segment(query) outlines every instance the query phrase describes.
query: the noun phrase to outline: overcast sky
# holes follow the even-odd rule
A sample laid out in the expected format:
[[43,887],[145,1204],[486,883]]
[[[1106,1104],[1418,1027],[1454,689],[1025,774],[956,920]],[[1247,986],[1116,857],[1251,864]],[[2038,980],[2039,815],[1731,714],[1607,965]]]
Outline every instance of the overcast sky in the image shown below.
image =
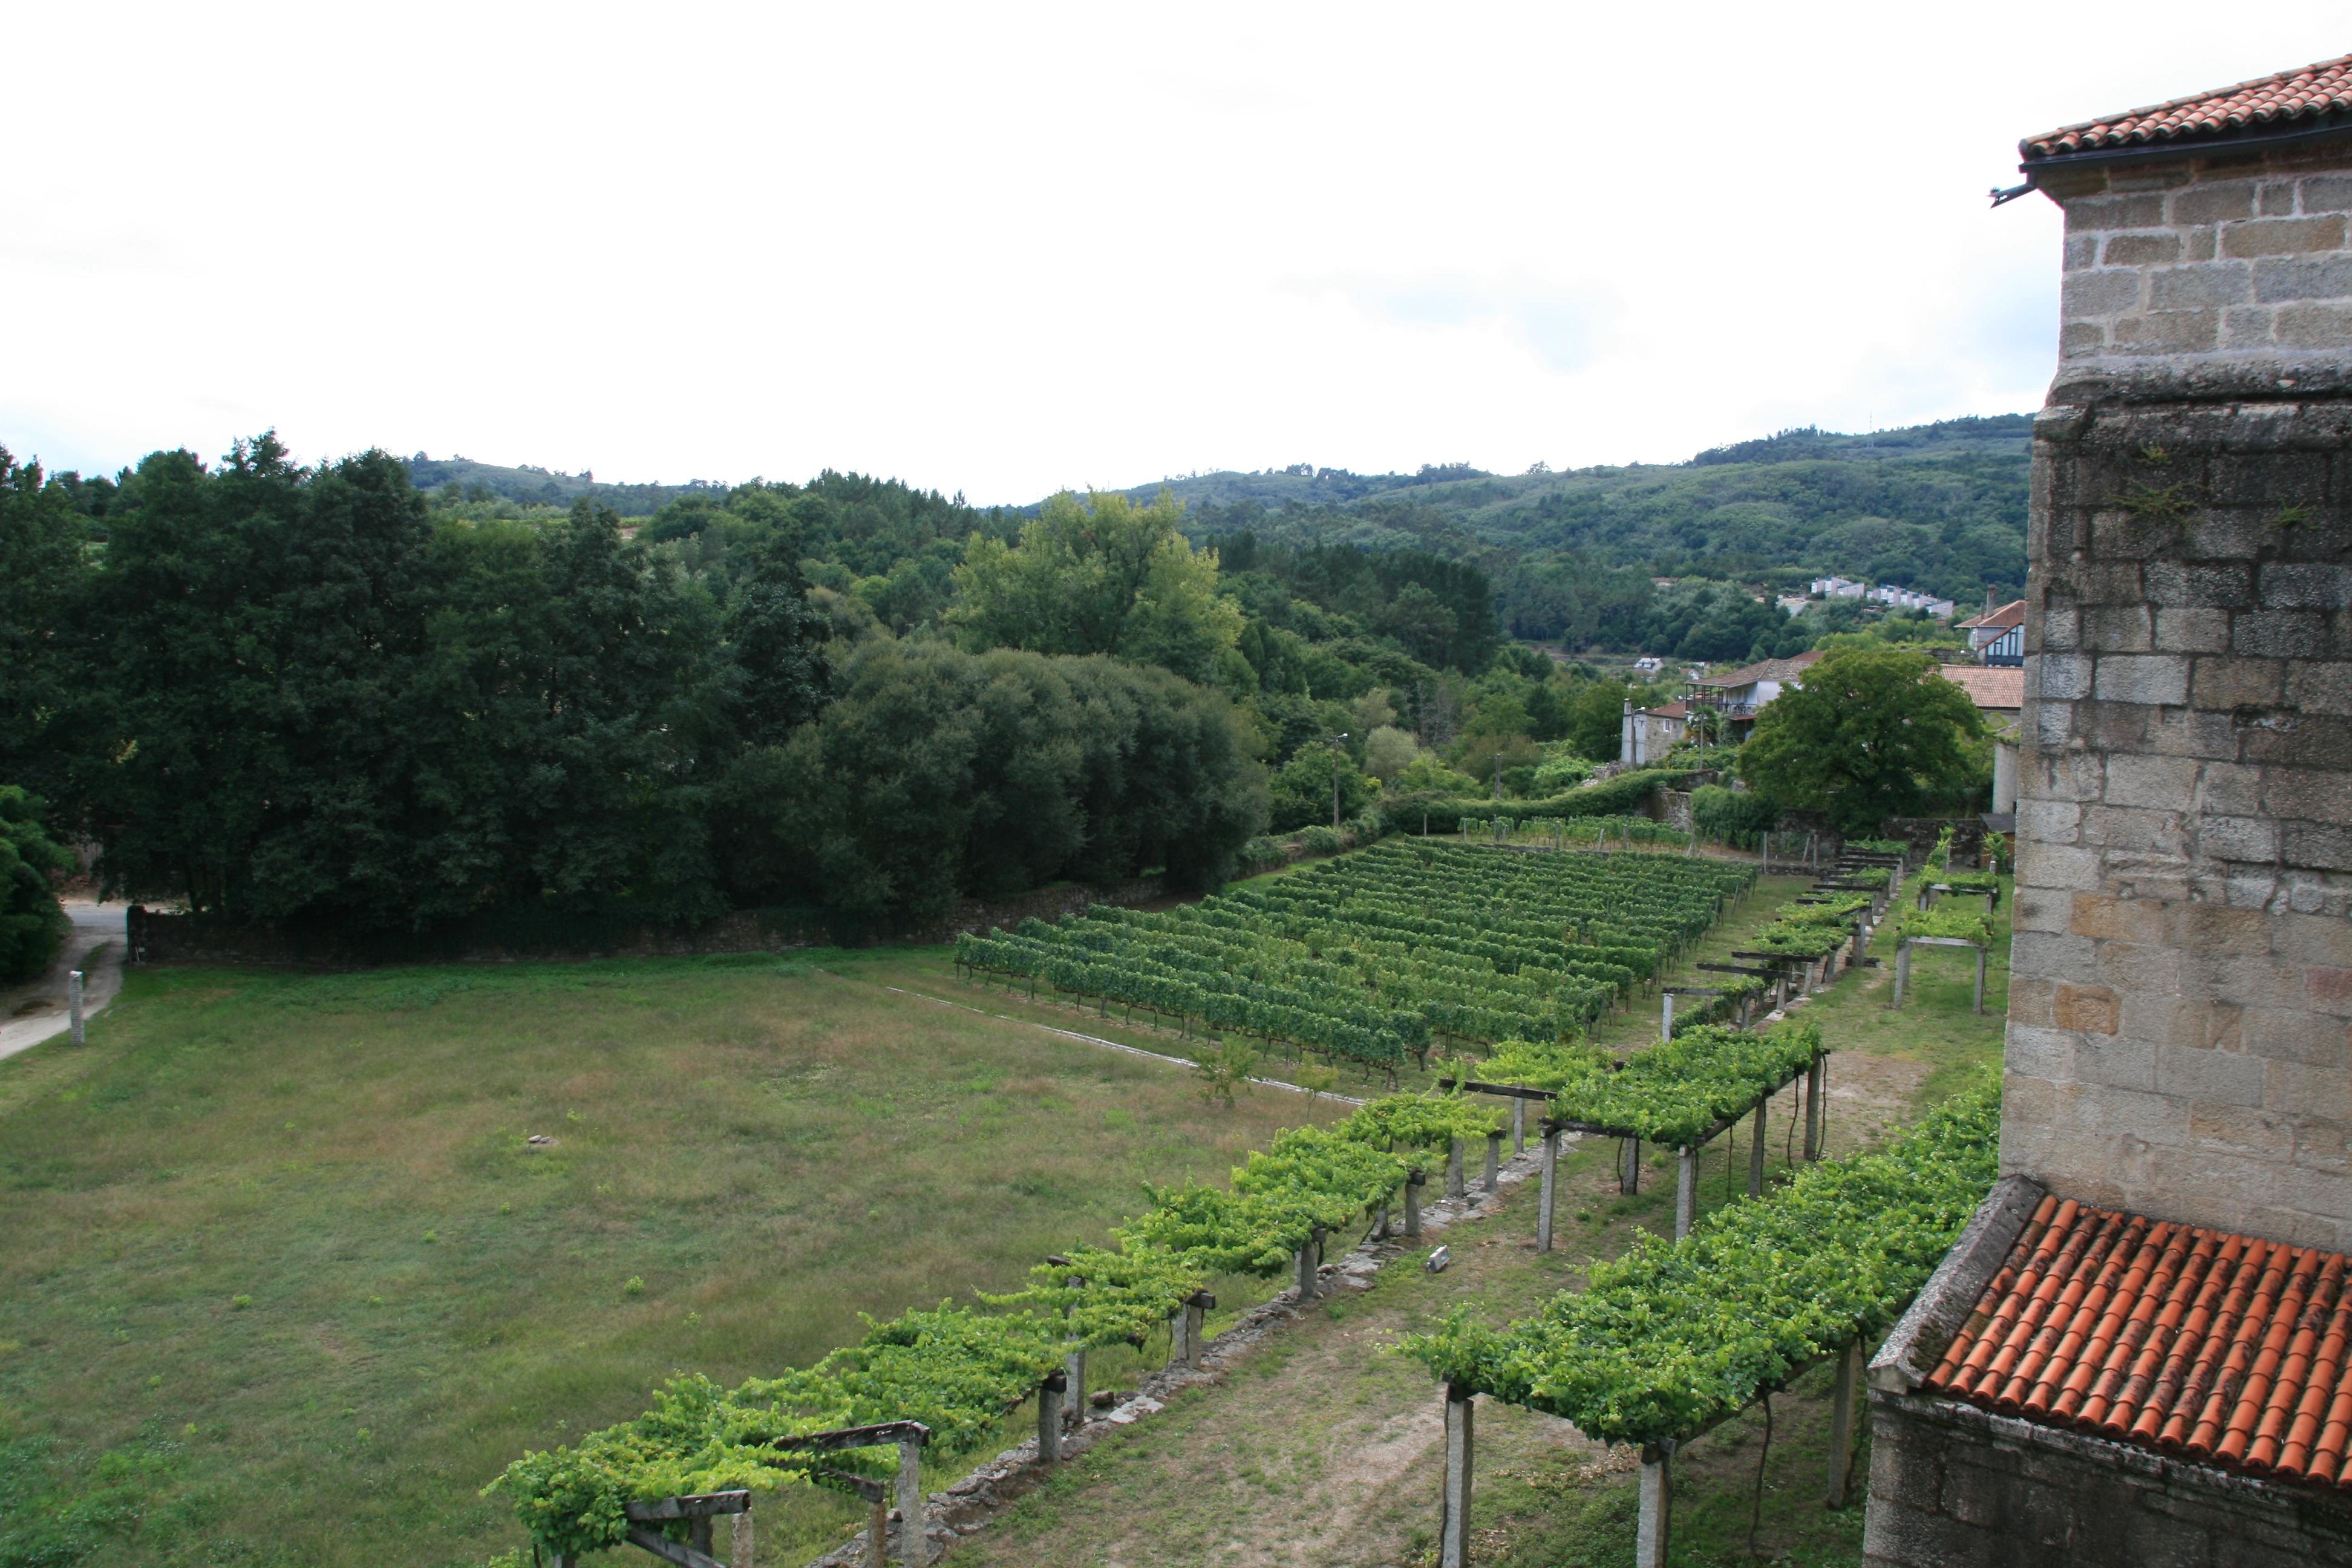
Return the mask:
[[2054,357],[2057,214],[2039,196],[1988,212],[1986,189],[2012,183],[2020,135],[2352,51],[2352,19],[2320,4],[2060,5],[126,5],[10,3],[0,121],[12,181],[0,220],[0,444],[56,467],[107,471],[162,446],[212,455],[268,426],[308,459],[379,446],[664,482],[861,469],[994,502],[1214,468],[1313,463],[1373,472],[1463,459],[1494,470],[1659,459],[1800,424],[1858,429],[2035,406]]

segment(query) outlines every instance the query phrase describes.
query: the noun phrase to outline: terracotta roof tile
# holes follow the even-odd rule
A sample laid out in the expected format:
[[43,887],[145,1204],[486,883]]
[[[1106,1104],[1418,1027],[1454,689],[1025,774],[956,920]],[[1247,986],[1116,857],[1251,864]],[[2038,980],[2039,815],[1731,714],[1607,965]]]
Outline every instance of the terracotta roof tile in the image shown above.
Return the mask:
[[1990,1409],[2251,1473],[2352,1489],[2352,1301],[2347,1257],[2093,1207],[2047,1195],[1921,1388]]
[[2021,711],[2025,674],[2021,668],[1966,665],[1946,665],[1939,669],[1944,678],[1963,688],[1979,709],[2000,711]]
[[1707,688],[1739,688],[1765,680],[1788,681],[1799,676],[1823,657],[1822,651],[1812,650],[1786,658],[1769,659],[1718,675],[1698,679],[1691,684]]
[[2199,145],[2324,127],[2339,118],[2352,119],[2352,55],[2032,136],[2019,144],[2025,163],[2072,154],[2125,151],[2181,142],[2191,152]]
[[2024,619],[2025,601],[2021,598],[2000,606],[1984,615],[1959,621],[1956,629],[2002,628],[2021,625]]

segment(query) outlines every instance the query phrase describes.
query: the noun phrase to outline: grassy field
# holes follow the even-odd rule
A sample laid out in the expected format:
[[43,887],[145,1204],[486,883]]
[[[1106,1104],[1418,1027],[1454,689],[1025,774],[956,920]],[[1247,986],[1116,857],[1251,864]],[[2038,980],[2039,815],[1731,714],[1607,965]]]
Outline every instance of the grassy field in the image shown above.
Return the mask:
[[[477,1493],[514,1455],[636,1412],[663,1376],[693,1369],[729,1382],[812,1359],[859,1332],[858,1311],[885,1315],[1013,1281],[1046,1251],[1088,1238],[1144,1205],[1139,1184],[1223,1173],[1277,1128],[1341,1109],[1263,1090],[1228,1112],[1208,1109],[1180,1071],[883,989],[864,972],[917,957],[815,953],[803,956],[393,970],[343,977],[192,969],[136,973],[80,1050],[48,1045],[0,1067],[0,1564],[471,1564],[521,1540],[505,1504]],[[781,1563],[855,1527],[849,1504],[805,1489],[761,1516],[762,1552]],[[1136,1373],[1101,1357],[1098,1384]]]

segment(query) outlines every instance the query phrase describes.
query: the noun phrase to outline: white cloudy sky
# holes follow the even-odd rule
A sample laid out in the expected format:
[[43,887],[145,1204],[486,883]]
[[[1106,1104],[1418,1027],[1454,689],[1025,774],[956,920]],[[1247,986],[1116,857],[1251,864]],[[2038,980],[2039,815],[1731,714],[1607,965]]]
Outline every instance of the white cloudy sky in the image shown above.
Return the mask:
[[103,471],[164,445],[211,454],[267,426],[314,458],[375,445],[646,479],[802,478],[825,465],[883,473],[991,502],[1201,469],[1314,463],[1370,471],[1462,459],[1497,470],[1660,458],[1801,423],[1857,429],[2035,405],[2053,357],[2057,222],[2040,197],[1988,213],[1986,188],[2011,183],[2020,135],[2352,50],[2352,22],[2321,4],[1644,5],[142,5],[8,0],[0,127],[12,178],[0,219],[0,444],[55,466]]

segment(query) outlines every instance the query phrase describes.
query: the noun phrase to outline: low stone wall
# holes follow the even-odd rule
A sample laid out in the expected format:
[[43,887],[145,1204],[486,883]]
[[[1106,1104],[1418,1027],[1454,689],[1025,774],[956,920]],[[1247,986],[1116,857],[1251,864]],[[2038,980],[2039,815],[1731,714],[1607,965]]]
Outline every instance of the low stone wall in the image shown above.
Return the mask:
[[[233,923],[132,906],[129,911],[127,934],[132,963],[153,964],[293,965],[324,968],[357,968],[394,963],[440,962],[492,963],[786,951],[840,940],[812,915],[803,911],[738,910],[693,927],[649,926],[589,921],[552,924],[537,939],[471,937],[462,931],[369,943],[277,922]],[[876,941],[924,944],[951,942],[958,932],[1014,927],[1028,917],[1051,921],[1097,903],[1133,907],[1167,898],[1163,881],[1153,878],[1106,889],[1061,883],[1003,900],[961,900],[949,919],[881,935]]]
[[1986,830],[1980,818],[1973,816],[1955,817],[1898,818],[1886,820],[1881,826],[1880,837],[1909,844],[1915,862],[1931,850],[1947,826],[1953,830],[1953,863],[1965,867],[1981,864]]
[[2152,1564],[2230,1564],[2231,1568],[2342,1568],[2352,1563],[2352,1504],[2314,1489],[2265,1482],[1933,1397],[1871,1391],[1873,1444],[1869,1511],[1863,1542],[1865,1568],[2021,1568],[2024,1564],[2065,1563],[2074,1568],[2147,1568]]

